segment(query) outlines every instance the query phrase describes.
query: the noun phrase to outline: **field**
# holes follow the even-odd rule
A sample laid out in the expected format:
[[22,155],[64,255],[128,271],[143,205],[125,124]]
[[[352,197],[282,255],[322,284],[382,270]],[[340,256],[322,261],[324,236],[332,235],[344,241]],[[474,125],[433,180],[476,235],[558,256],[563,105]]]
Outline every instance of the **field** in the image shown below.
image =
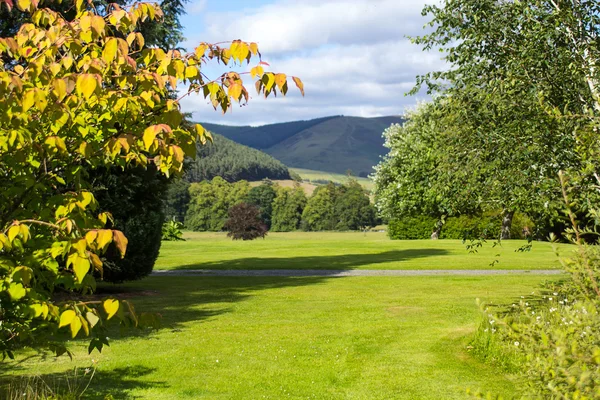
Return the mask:
[[[293,180],[272,180],[272,182],[282,187],[291,188],[298,184],[302,187],[307,197],[310,197],[316,188],[318,186],[307,182],[297,182]],[[250,186],[253,187],[261,185],[264,182],[262,181],[255,181],[249,182]]]
[[[319,171],[307,169],[293,168],[288,168],[292,171],[296,173],[302,177],[302,179],[312,181],[330,181],[338,183],[346,183],[348,180],[348,176],[344,174],[340,174],[322,171]],[[352,177],[355,179],[367,190],[372,190],[374,187],[374,182],[367,178],[357,177]]]
[[[439,240],[391,241],[384,232],[353,233],[315,232],[269,233],[266,238],[248,242],[227,240],[225,233],[205,233],[185,232],[186,241],[164,243],[155,269],[347,269],[492,269],[491,264],[495,261],[494,269],[541,269],[556,268],[560,266],[555,255],[552,244],[544,242],[534,242],[532,251],[523,253],[514,251],[524,245],[524,241],[503,241],[501,247],[492,247],[491,242],[474,254],[469,254],[461,240]],[[571,246],[558,245],[558,249],[567,256]]]
[[[469,354],[468,344],[480,318],[476,298],[489,302],[509,302],[532,291],[548,277],[533,274],[502,276],[359,277],[343,278],[309,277],[203,277],[153,276],[137,283],[102,287],[105,292],[125,294],[135,303],[138,310],[158,312],[164,317],[161,330],[136,332],[112,330],[111,345],[100,354],[87,355],[84,342],[74,342],[75,357],[72,362],[67,358],[39,358],[28,352],[20,353],[18,362],[3,363],[2,376],[36,374],[52,379],[76,366],[87,367],[93,358],[98,361],[98,372],[86,394],[88,398],[100,398],[109,393],[116,399],[281,399],[467,399],[466,389],[480,389],[509,396],[515,394],[515,378],[476,360]],[[377,268],[443,268],[450,269],[489,268],[489,258],[495,256],[496,249],[485,249],[477,255],[467,254],[459,241],[438,241],[393,242],[381,234],[323,233],[270,234],[267,239],[250,242],[231,242],[223,234],[187,234],[187,242],[165,242],[157,269],[198,268]],[[505,242],[499,267],[535,269],[557,267],[550,245],[535,243],[532,253],[513,253],[521,242]]]

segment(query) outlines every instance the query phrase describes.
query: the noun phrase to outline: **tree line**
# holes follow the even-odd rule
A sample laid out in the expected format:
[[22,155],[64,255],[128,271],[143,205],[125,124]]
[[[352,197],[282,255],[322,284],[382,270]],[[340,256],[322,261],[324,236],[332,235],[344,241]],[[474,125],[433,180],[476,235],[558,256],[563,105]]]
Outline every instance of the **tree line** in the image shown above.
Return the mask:
[[364,188],[355,180],[351,179],[345,184],[340,185],[332,183],[317,187],[311,196],[307,197],[302,187],[298,184],[291,188],[279,186],[267,180],[258,186],[252,187],[247,181],[229,182],[220,177],[216,177],[211,180],[191,184],[182,180],[171,185],[165,203],[165,209],[168,217],[184,223],[185,228],[197,231],[222,231],[227,220],[231,207],[241,203],[246,203],[254,206],[258,209],[260,217],[270,231],[285,232],[300,230],[309,231],[340,230],[358,230],[375,226],[377,221],[376,210]]

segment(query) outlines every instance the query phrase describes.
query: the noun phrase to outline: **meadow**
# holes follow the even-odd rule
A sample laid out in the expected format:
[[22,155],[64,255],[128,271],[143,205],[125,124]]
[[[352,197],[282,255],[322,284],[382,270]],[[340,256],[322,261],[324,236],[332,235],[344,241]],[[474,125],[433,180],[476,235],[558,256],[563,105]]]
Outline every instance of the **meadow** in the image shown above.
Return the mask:
[[[509,276],[350,277],[344,278],[309,277],[207,277],[153,276],[138,282],[100,288],[106,294],[125,295],[134,302],[138,311],[152,311],[162,315],[161,329],[137,331],[112,329],[111,344],[100,353],[87,354],[85,341],[73,341],[74,359],[36,356],[33,352],[22,352],[15,362],[4,363],[0,372],[3,380],[16,375],[40,375],[49,381],[61,376],[75,366],[85,367],[96,361],[99,368],[83,398],[104,398],[108,393],[115,399],[282,399],[467,399],[466,389],[477,389],[512,396],[518,386],[515,377],[477,360],[469,352],[469,343],[481,318],[476,299],[496,303],[509,302],[535,290],[548,277],[532,274]],[[282,268],[453,269],[486,268],[498,249],[485,248],[477,254],[467,254],[462,243],[453,241],[390,241],[381,233],[307,233],[271,234],[264,240],[233,242],[222,234],[186,233],[186,242],[164,242],[156,269],[199,268]],[[552,268],[558,266],[550,244],[536,242],[531,253],[514,253],[523,242],[506,241],[496,268]]]
[[[348,176],[344,174],[341,174],[329,172],[298,168],[288,168],[293,172],[297,173],[303,180],[314,181],[329,181],[342,184],[346,183],[348,180]],[[357,180],[365,189],[369,190],[373,190],[374,186],[373,181],[367,178],[361,177],[351,177]]]

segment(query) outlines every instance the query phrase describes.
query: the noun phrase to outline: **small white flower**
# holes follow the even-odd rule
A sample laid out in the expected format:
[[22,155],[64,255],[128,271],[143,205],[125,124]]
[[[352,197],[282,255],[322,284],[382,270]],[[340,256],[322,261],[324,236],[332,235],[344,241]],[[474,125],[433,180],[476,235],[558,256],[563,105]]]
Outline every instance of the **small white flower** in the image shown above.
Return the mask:
[[551,301],[554,299],[551,297],[549,297],[548,300]]
[[217,358],[216,362],[219,363],[219,360]]
[[516,342],[515,340],[514,345],[518,347],[520,344],[517,340]]
[[553,295],[556,296],[559,294],[556,292],[554,292]]

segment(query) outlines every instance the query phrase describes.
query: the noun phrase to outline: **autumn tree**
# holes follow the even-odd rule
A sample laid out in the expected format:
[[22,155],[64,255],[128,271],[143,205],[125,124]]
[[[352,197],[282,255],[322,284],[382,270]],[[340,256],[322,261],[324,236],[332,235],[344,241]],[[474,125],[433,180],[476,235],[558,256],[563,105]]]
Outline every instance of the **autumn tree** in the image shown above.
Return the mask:
[[230,237],[234,240],[252,240],[260,237],[264,238],[266,235],[268,230],[267,226],[260,216],[260,209],[254,205],[243,202],[231,207],[228,212],[228,217],[223,226],[227,232],[227,236]]
[[[37,2],[2,0],[0,6],[14,7],[31,14],[31,23],[23,24],[15,36],[0,39],[0,184],[3,189],[0,193],[0,350],[10,357],[13,350],[25,345],[50,347],[59,354],[67,351],[64,342],[56,340],[63,334],[91,336],[90,350],[101,349],[106,342],[106,323],[115,317],[123,323],[137,325],[144,316],[137,315],[129,302],[112,298],[101,301],[55,301],[51,295],[57,287],[69,290],[89,292],[95,288],[93,272],[103,273],[102,254],[114,247],[123,257],[128,241],[122,231],[106,228],[113,216],[105,212],[98,212],[100,206],[91,191],[87,169],[152,165],[167,177],[181,172],[185,153],[194,156],[196,138],[202,142],[210,138],[199,124],[191,132],[181,127],[180,99],[197,92],[209,100],[215,108],[225,112],[236,102],[247,102],[249,95],[240,74],[232,70],[212,81],[201,73],[202,66],[209,61],[241,66],[259,55],[257,45],[236,40],[227,47],[202,43],[190,54],[146,47],[139,25],[143,22],[162,18],[162,11],[155,4],[137,3],[127,9],[112,4],[100,12],[80,0],[73,6],[74,18],[68,21],[58,12],[37,7]],[[256,89],[265,96],[278,92],[284,94],[288,91],[287,76],[264,71],[261,63],[252,68],[250,75],[257,80]],[[178,99],[169,96],[181,83],[187,85]],[[302,83],[294,77],[297,86],[302,90]]]

